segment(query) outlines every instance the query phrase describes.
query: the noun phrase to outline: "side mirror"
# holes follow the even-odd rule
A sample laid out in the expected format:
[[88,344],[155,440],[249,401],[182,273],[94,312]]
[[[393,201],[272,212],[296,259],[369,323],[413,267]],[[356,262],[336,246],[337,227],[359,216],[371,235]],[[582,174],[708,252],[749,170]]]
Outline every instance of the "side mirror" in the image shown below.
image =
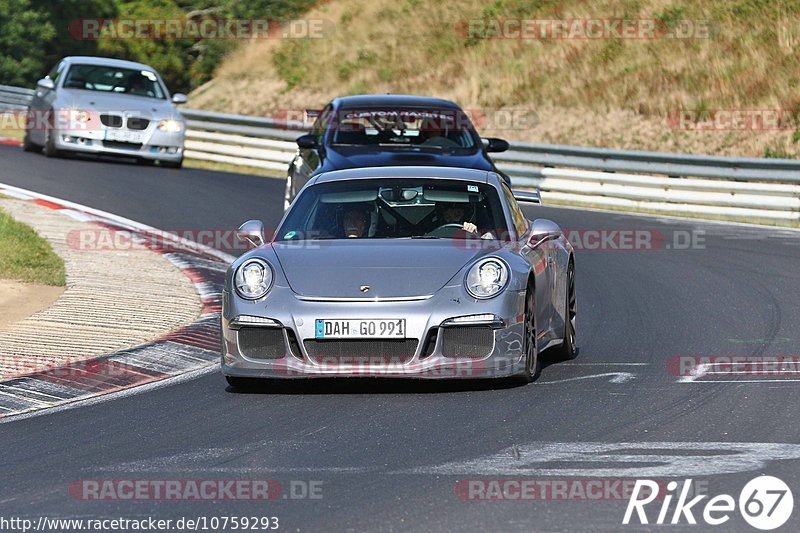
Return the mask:
[[38,79],[37,86],[40,88],[48,90],[53,90],[55,89],[55,85],[51,78],[46,77],[39,80]]
[[236,235],[239,240],[243,242],[248,242],[256,247],[260,247],[265,243],[264,230],[264,224],[259,220],[249,220],[241,225],[237,230]]
[[541,198],[541,194],[539,189],[535,189],[534,191],[530,191],[512,190],[513,195],[517,202],[522,203],[530,203],[540,205],[542,204]]
[[181,93],[176,93],[172,95],[172,103],[178,105],[187,103],[188,99],[188,98],[185,94]]
[[510,148],[510,144],[506,140],[497,138],[483,138],[486,152],[502,152],[506,151]]
[[561,228],[554,222],[547,219],[536,219],[531,225],[530,235],[528,239],[528,243],[531,248],[535,248],[547,241],[550,240],[559,238],[562,234]]
[[312,149],[317,147],[316,135],[310,133],[309,134],[305,134],[297,138],[296,142],[299,148],[304,149]]

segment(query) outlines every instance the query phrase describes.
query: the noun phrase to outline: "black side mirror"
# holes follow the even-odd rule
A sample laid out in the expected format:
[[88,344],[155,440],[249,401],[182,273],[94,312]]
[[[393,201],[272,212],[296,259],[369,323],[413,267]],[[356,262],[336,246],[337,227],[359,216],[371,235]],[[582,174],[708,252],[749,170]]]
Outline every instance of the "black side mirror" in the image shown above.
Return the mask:
[[299,148],[304,149],[312,149],[317,147],[316,135],[310,133],[309,134],[305,134],[297,138],[296,142]]
[[486,138],[483,139],[485,146],[486,152],[502,152],[506,151],[510,148],[510,144],[506,140],[497,138]]

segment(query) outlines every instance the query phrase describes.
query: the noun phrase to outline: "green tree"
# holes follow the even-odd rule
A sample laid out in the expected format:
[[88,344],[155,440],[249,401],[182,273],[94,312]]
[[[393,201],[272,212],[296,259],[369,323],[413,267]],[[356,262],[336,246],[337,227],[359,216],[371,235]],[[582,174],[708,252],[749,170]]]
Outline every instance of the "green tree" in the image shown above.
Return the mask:
[[37,80],[44,76],[48,68],[46,53],[40,44],[48,42],[55,36],[56,32],[44,13],[35,9],[29,0],[0,0],[0,84],[30,86]]

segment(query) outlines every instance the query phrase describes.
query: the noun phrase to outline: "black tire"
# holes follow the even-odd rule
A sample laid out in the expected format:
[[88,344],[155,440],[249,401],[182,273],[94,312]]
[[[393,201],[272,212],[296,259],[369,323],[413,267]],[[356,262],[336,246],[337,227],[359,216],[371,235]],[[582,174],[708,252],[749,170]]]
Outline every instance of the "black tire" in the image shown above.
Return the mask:
[[254,389],[254,388],[258,387],[261,382],[260,380],[253,378],[242,377],[228,376],[224,376],[228,384],[235,389],[244,390]]
[[578,352],[576,340],[576,331],[577,299],[575,285],[575,274],[574,263],[570,261],[567,274],[566,309],[564,340],[554,351],[555,359],[563,361],[575,358]]
[[525,362],[525,368],[519,379],[524,383],[531,383],[537,379],[541,370],[541,365],[536,338],[537,333],[536,324],[535,299],[535,288],[531,283],[526,292],[524,320],[525,326],[524,338]]
[[27,152],[39,152],[42,150],[42,146],[33,143],[30,139],[28,130],[26,129],[23,139],[23,150]]
[[161,160],[160,163],[162,167],[169,168],[178,169],[182,168],[183,162],[183,157],[181,157],[181,159],[177,161],[167,161]]
[[61,155],[60,151],[56,149],[54,142],[54,138],[51,130],[51,126],[48,118],[48,123],[45,128],[45,142],[43,152],[46,157],[58,157]]

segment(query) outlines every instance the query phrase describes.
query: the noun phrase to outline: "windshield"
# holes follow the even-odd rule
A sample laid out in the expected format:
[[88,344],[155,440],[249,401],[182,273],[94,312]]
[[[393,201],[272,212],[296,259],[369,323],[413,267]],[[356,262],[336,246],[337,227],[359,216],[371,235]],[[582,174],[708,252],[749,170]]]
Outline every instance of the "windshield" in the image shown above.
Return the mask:
[[438,149],[474,149],[478,146],[474,137],[472,125],[465,114],[457,109],[439,109],[407,108],[403,109],[342,109],[330,127],[333,131],[331,143],[335,145],[348,145],[392,147],[414,147]]
[[298,198],[276,234],[276,241],[290,241],[316,239],[384,239],[388,238],[503,239],[507,237],[507,224],[496,188],[485,184],[453,180],[393,178],[389,179],[361,180],[322,183],[305,189]]
[[72,65],[69,70],[63,86],[67,89],[77,89],[130,95],[160,99],[165,99],[165,94],[154,72],[146,70],[138,70],[98,65]]

